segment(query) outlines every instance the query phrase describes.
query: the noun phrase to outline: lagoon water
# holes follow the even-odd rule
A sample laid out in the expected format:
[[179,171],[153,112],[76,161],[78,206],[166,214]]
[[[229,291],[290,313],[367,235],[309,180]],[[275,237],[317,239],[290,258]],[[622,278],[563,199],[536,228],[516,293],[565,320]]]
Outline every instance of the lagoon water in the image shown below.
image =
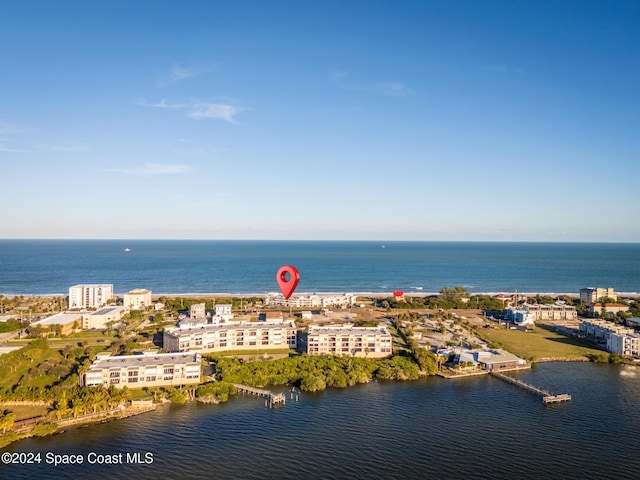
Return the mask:
[[115,292],[121,294],[133,288],[149,288],[155,293],[260,293],[277,290],[274,274],[281,265],[293,264],[301,271],[298,292],[389,292],[395,290],[420,293],[436,292],[444,286],[463,285],[473,292],[521,291],[526,292],[576,292],[586,286],[612,287],[621,292],[640,292],[640,244],[452,242],[392,242],[268,241],[169,241],[71,240],[0,240],[0,294],[67,294],[69,286],[80,283],[113,283]]
[[489,376],[455,380],[429,378],[414,382],[377,382],[340,390],[330,390],[317,394],[301,394],[298,402],[289,399],[285,406],[271,409],[254,397],[241,397],[223,405],[162,406],[157,411],[128,419],[76,429],[51,437],[21,441],[4,449],[10,451],[68,454],[152,452],[153,464],[57,466],[43,464],[0,466],[0,478],[40,480],[52,478],[87,479],[135,478],[226,479],[434,479],[438,478],[511,479],[638,479],[640,460],[636,447],[640,432],[640,367],[583,363],[546,363],[517,374],[521,379],[556,393],[571,393],[574,401],[545,407],[537,396]]

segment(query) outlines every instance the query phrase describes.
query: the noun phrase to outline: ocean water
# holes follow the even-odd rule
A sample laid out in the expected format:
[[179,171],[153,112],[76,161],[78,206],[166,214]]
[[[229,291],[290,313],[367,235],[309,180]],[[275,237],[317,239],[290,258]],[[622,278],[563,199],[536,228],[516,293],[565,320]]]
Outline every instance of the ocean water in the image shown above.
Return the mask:
[[640,466],[636,446],[640,433],[640,367],[583,363],[550,363],[537,365],[530,371],[517,374],[521,379],[556,393],[570,393],[573,401],[545,407],[536,395],[489,376],[455,380],[429,378],[414,382],[377,382],[340,390],[330,390],[317,394],[300,394],[299,401],[288,399],[286,406],[270,409],[254,397],[241,397],[223,405],[163,406],[154,412],[123,420],[70,430],[44,439],[29,439],[12,444],[4,451],[76,454],[152,453],[153,464],[54,466],[44,464],[0,466],[1,479],[114,479],[118,478],[243,479],[387,479],[392,480],[450,478],[543,480],[548,479],[637,479]]
[[278,290],[274,275],[281,265],[290,264],[298,267],[301,277],[297,292],[390,292],[394,290],[409,292],[436,292],[444,286],[464,285],[472,292],[522,291],[527,292],[575,292],[586,286],[612,287],[621,292],[640,292],[640,244],[544,243],[454,242],[412,242],[240,241],[0,240],[0,294],[67,294],[69,286],[80,283],[112,283],[116,293],[124,293],[133,288],[149,288],[155,293],[259,293]]

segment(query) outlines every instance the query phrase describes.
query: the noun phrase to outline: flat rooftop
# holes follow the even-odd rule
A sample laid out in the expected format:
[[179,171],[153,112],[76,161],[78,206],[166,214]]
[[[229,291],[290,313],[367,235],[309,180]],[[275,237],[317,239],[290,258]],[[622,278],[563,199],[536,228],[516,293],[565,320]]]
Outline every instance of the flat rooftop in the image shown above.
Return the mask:
[[77,321],[82,321],[82,314],[74,313],[59,313],[52,316],[32,323],[31,325],[54,325],[58,324],[63,325]]
[[106,307],[101,309],[94,312],[89,313],[89,315],[108,315],[114,313],[119,313],[128,310],[128,309],[129,308],[125,307],[115,306],[117,307]]
[[390,335],[390,334],[387,328],[383,326],[373,327],[357,327],[350,325],[336,326],[326,326],[310,325],[308,330],[309,335],[318,334],[341,335],[369,335],[373,334]]
[[259,321],[257,322],[237,322],[222,324],[203,324],[181,328],[177,327],[164,330],[167,333],[179,336],[187,335],[196,333],[221,331],[255,329],[276,328],[296,328],[294,322],[290,321],[280,322]]
[[117,368],[123,368],[149,366],[168,365],[199,363],[201,358],[199,353],[195,352],[188,352],[184,353],[150,354],[114,356],[98,358],[91,366],[89,370]]

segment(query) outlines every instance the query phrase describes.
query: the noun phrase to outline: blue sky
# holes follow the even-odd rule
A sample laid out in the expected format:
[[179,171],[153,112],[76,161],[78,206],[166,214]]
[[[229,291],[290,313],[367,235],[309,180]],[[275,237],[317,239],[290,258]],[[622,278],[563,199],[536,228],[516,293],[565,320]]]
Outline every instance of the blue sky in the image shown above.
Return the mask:
[[640,4],[636,1],[492,1],[124,2],[19,2],[0,0],[0,177],[3,206],[0,216],[0,238],[123,238],[640,241],[640,27]]

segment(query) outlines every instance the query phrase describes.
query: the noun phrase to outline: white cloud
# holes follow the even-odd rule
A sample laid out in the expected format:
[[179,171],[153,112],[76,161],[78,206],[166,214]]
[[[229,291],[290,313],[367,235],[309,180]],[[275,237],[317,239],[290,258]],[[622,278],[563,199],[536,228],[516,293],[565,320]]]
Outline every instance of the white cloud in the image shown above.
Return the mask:
[[196,119],[222,119],[230,123],[235,123],[234,116],[239,113],[239,109],[233,106],[224,104],[202,103],[193,106],[193,110],[187,114],[188,117]]
[[174,65],[171,69],[170,74],[170,79],[174,82],[176,82],[193,77],[199,74],[199,71],[195,69],[190,69],[182,67],[178,65]]
[[159,79],[159,86],[164,87],[204,74],[212,70],[213,67],[208,66],[186,67],[175,63],[171,68],[168,73],[161,75]]
[[197,120],[206,119],[220,119],[232,123],[236,123],[234,117],[239,113],[245,109],[227,104],[212,103],[195,100],[188,103],[168,103],[164,98],[159,102],[155,103],[139,102],[139,105],[152,108],[158,108],[166,110],[186,110],[186,116]]
[[112,171],[128,175],[145,176],[165,175],[178,174],[183,174],[188,172],[192,169],[186,165],[158,164],[154,163],[146,163],[141,166],[117,169],[112,169]]

